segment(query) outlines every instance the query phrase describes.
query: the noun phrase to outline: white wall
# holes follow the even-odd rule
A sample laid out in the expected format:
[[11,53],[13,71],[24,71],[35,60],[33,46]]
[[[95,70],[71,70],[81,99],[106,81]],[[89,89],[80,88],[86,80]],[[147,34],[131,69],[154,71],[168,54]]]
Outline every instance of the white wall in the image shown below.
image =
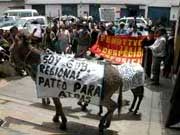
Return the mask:
[[99,7],[104,8],[115,8],[115,18],[120,18],[120,9],[121,5],[104,5],[104,4]]
[[78,17],[85,16],[86,15],[85,12],[87,12],[89,16],[89,5],[83,4],[79,4],[77,8],[78,8]]
[[25,5],[25,9],[32,9],[32,5]]
[[[46,5],[45,8],[45,12],[46,16],[57,17],[59,14],[61,17],[62,12],[62,8],[61,5],[57,5],[59,4],[55,5]],[[59,12],[59,13],[58,14],[58,12]]]
[[170,14],[170,20],[172,21],[176,21],[178,16],[178,9],[179,11],[178,7],[171,7]]
[[2,15],[4,11],[9,9],[9,7],[19,6],[23,6],[23,3],[19,2],[0,2],[0,15]]

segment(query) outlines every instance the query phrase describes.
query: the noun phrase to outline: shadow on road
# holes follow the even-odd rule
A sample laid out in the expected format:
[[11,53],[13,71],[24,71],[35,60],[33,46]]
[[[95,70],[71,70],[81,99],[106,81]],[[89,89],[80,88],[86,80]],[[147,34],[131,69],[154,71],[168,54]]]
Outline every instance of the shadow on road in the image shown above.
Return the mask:
[[[113,119],[113,121],[126,120],[132,120],[137,121],[141,120],[141,114],[135,115],[131,112],[127,112],[129,113],[121,113],[119,118],[118,114],[114,114],[113,117],[112,121]],[[73,110],[71,106],[65,106],[67,107],[63,107],[63,109],[66,115],[73,118],[78,119],[79,119],[79,116],[74,116],[73,113],[83,112],[81,110],[81,108],[73,108]],[[100,120],[100,118],[97,114],[93,114],[92,115],[91,110],[88,110],[86,113],[86,115],[80,117],[83,117],[96,120]],[[32,106],[45,109],[51,110],[55,111],[55,110],[54,106],[48,105],[50,106],[45,106],[40,103],[35,103],[30,105]]]
[[[63,131],[59,129],[59,123],[44,122],[40,125],[35,123],[23,120],[11,117],[6,117],[5,119],[6,123],[5,127],[10,127],[11,124],[23,125],[32,126],[33,128],[34,129],[45,132],[50,133],[52,135],[58,134],[75,135],[98,135],[98,128],[93,126],[83,124],[70,121],[68,121],[67,128],[68,126],[68,130],[67,131]],[[118,135],[118,132],[116,131],[110,130],[106,130],[105,133],[105,135]]]

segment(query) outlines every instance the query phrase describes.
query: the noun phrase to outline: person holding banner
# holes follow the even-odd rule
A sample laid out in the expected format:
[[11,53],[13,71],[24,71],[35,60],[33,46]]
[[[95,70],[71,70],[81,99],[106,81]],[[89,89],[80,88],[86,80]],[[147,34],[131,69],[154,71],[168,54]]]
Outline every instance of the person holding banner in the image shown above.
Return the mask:
[[127,35],[127,30],[125,28],[125,23],[123,22],[121,22],[119,26],[115,31],[115,35]]
[[164,28],[160,28],[157,32],[157,38],[154,43],[155,44],[153,44],[150,46],[149,47],[152,51],[153,56],[152,67],[152,75],[151,82],[152,80],[152,85],[159,85],[159,81],[160,71],[161,62],[162,62],[165,56],[166,42],[165,33],[166,35],[166,30]]
[[141,32],[139,32],[136,25],[133,26],[133,31],[129,33],[130,36],[137,37],[142,35]]

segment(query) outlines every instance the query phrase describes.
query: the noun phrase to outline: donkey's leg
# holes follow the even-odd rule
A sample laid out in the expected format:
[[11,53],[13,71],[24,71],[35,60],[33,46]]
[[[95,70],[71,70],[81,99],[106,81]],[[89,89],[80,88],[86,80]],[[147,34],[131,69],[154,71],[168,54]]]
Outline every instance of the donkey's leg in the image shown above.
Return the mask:
[[103,116],[102,117],[100,120],[99,127],[99,135],[103,135],[104,134],[104,130],[105,126],[104,127],[106,120],[107,116],[111,113],[109,111]]
[[42,104],[45,105],[46,105],[46,103],[45,98],[42,98]]
[[60,104],[59,106],[59,99],[57,98],[52,98],[55,106],[56,113],[53,118],[53,122],[56,122],[54,123],[59,122],[60,111],[59,108]]
[[103,112],[103,106],[101,105],[99,105],[99,110],[98,117],[99,115],[100,117]]
[[109,113],[106,119],[106,124],[105,122],[104,128],[109,128],[110,126],[113,114],[113,113],[118,106],[117,103],[110,99],[109,104],[106,105],[108,106],[106,106]]
[[143,96],[139,96],[139,100],[135,110],[134,113],[135,114],[137,114],[138,111],[143,98]]
[[64,129],[65,131],[66,127],[67,120],[63,111],[62,105],[59,98],[53,98],[53,101],[55,105],[56,111],[56,113],[53,119],[54,122],[58,122],[59,120],[59,116],[61,116],[62,123],[61,123],[60,127],[63,131]]
[[99,133],[102,134],[103,134],[104,129],[109,127],[111,123],[112,116],[114,111],[117,107],[117,105],[113,100],[109,99],[108,101],[102,103],[102,105],[103,105],[108,108],[106,109],[108,110],[106,114],[101,118],[99,126]]
[[50,103],[50,99],[48,98],[42,98],[42,104],[45,105],[49,105]]
[[137,95],[132,91],[134,90],[131,90],[133,94],[133,101],[129,110],[129,112],[133,112],[133,109],[137,100]]
[[47,105],[50,105],[50,98],[47,98]]
[[139,98],[139,99],[138,103],[134,112],[134,114],[137,114],[138,111],[143,98],[144,94],[144,86],[141,86],[137,88],[137,93],[136,93]]

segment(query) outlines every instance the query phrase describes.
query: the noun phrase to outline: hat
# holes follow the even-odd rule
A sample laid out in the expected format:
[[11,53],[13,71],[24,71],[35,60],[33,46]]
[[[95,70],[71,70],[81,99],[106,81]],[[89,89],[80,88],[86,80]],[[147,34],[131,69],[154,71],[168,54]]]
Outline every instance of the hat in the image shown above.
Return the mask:
[[125,23],[124,22],[120,22],[120,25],[125,25]]

